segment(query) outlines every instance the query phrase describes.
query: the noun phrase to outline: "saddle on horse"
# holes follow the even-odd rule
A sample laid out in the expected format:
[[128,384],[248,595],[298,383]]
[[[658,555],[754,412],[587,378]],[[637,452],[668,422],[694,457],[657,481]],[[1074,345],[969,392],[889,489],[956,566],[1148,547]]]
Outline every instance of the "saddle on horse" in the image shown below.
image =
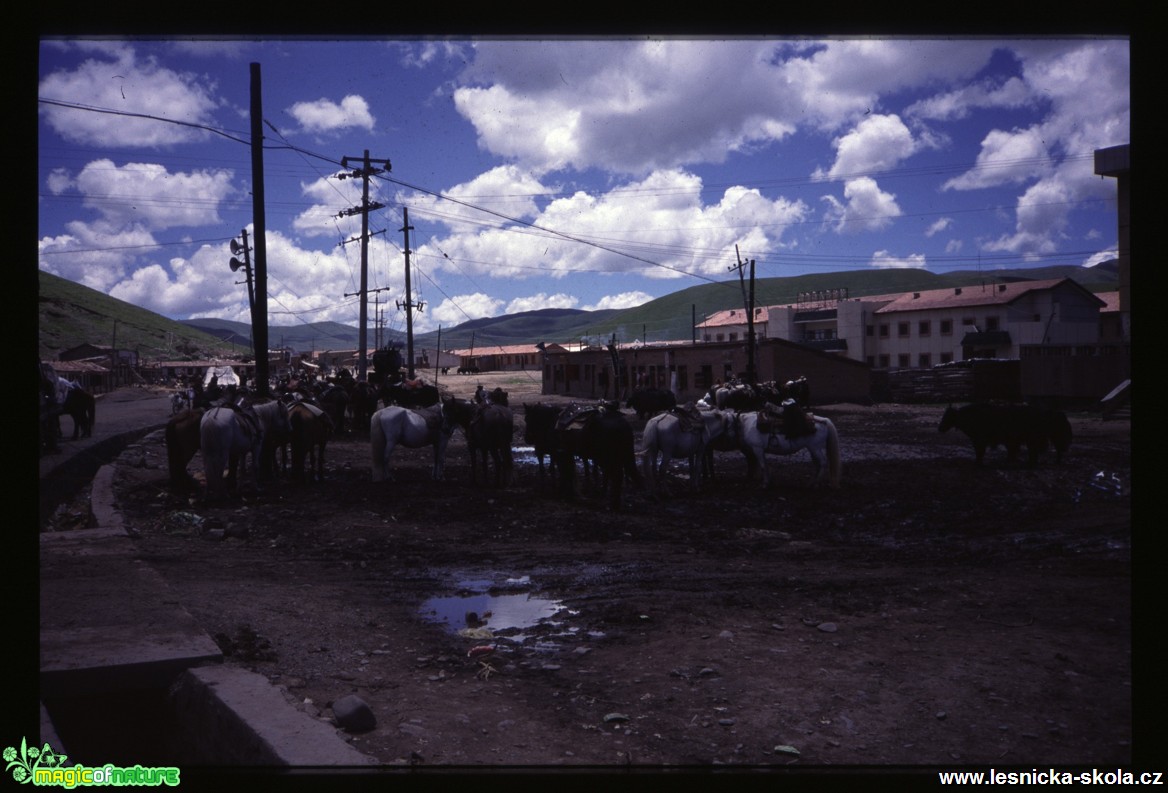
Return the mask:
[[683,405],[672,409],[669,412],[679,419],[679,423],[682,431],[687,432],[698,433],[702,432],[705,428],[701,413],[696,406],[694,402],[690,401]]
[[813,416],[799,407],[794,399],[787,399],[780,406],[776,406],[772,403],[766,403],[758,415],[758,426],[761,431],[773,434],[780,433],[789,438],[795,438],[815,433]]
[[581,404],[573,403],[564,409],[557,418],[555,426],[556,431],[577,430],[583,429],[592,418],[603,414],[609,410],[615,410],[619,412],[619,403]]

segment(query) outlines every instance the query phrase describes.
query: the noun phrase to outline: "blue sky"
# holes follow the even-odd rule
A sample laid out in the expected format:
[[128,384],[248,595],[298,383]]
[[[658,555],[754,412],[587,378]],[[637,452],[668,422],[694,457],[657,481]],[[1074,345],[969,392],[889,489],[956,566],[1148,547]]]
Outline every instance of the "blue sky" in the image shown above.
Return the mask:
[[534,308],[624,308],[701,283],[729,280],[738,257],[755,260],[757,277],[907,266],[937,272],[1063,264],[1089,266],[1117,256],[1115,182],[1093,174],[1093,151],[1130,142],[1130,41],[1121,38],[961,39],[663,39],[179,40],[43,39],[39,48],[38,268],[172,318],[213,317],[249,322],[247,288],[229,266],[231,239],[253,230],[250,102],[252,62],[260,65],[264,127],[264,176],[269,325],[282,326],[329,320],[357,325],[360,269],[359,215],[342,214],[361,203],[360,179],[338,179],[365,153],[392,166],[371,180],[370,199],[386,205],[369,216],[370,323],[380,310],[387,328],[404,329],[404,211],[409,211],[412,299],[425,305],[413,318],[416,332]]

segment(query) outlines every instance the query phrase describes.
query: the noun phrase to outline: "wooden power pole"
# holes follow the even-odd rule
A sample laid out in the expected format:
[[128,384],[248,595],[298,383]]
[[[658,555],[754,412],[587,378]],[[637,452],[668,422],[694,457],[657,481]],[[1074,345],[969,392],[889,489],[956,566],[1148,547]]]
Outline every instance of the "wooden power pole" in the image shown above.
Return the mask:
[[[747,294],[744,285],[744,301],[747,314],[747,365],[746,376],[748,384],[752,386],[756,385],[757,376],[755,363],[756,349],[754,323],[755,260],[751,259],[749,263],[750,272],[749,281],[749,293]],[[747,263],[742,261],[740,255],[738,263],[729,269],[738,271],[741,283],[743,279],[743,269]]]
[[415,361],[413,339],[412,313],[414,309],[421,310],[423,306],[422,302],[415,304],[412,301],[410,265],[409,231],[413,228],[409,225],[408,216],[408,210],[403,207],[403,226],[401,230],[404,234],[405,277],[405,300],[396,302],[399,309],[404,307],[406,315],[407,351],[407,377],[412,381],[415,376]]
[[259,63],[251,63],[251,98],[250,113],[252,177],[253,183],[254,265],[254,302],[251,308],[253,342],[256,367],[256,388],[258,395],[269,396],[269,378],[266,267],[266,222],[264,204],[262,104],[261,72]]
[[[362,178],[362,205],[338,213],[338,217],[361,214],[362,228],[360,237],[361,247],[361,256],[359,301],[359,338],[358,379],[365,381],[368,367],[367,354],[367,310],[368,274],[368,213],[386,206],[377,202],[369,203],[369,180],[372,175],[391,170],[390,160],[386,159],[371,159],[366,149],[361,158],[362,167],[347,174],[340,174],[338,178]],[[341,166],[347,170],[349,160],[358,158],[342,157]],[[374,167],[372,163],[378,163],[381,167]]]

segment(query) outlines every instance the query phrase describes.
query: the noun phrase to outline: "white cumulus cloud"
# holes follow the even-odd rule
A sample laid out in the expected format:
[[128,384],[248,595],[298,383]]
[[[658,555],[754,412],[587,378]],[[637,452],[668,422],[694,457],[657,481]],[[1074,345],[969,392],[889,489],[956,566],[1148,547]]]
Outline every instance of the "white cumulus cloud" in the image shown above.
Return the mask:
[[374,128],[375,120],[365,99],[360,96],[350,95],[343,98],[339,104],[330,100],[323,98],[310,102],[299,102],[288,108],[286,112],[296,120],[304,131],[311,133],[326,133],[351,128],[357,128],[370,131]]

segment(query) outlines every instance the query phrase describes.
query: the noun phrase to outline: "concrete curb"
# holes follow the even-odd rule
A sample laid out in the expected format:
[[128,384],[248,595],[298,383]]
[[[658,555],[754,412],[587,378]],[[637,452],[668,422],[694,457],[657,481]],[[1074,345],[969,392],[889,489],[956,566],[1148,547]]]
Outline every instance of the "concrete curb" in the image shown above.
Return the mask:
[[223,666],[189,668],[170,689],[171,702],[190,729],[180,736],[184,749],[188,748],[200,758],[212,758],[217,765],[341,766],[367,766],[375,764],[375,760],[361,753],[338,736],[336,729],[291,707],[280,693],[263,676],[244,670]]
[[[220,649],[183,608],[160,575],[140,560],[114,497],[115,465],[104,465],[95,474],[90,497],[92,516],[99,528],[40,534],[41,600],[40,637],[41,739],[74,756],[84,756],[83,747],[67,748],[60,742],[58,725],[53,722],[52,702],[90,696],[168,690],[167,703],[174,713],[186,762],[204,765],[303,766],[371,766],[377,761],[350,746],[336,728],[298,710],[261,675],[224,664]],[[45,608],[51,603],[70,605],[67,609]]]

